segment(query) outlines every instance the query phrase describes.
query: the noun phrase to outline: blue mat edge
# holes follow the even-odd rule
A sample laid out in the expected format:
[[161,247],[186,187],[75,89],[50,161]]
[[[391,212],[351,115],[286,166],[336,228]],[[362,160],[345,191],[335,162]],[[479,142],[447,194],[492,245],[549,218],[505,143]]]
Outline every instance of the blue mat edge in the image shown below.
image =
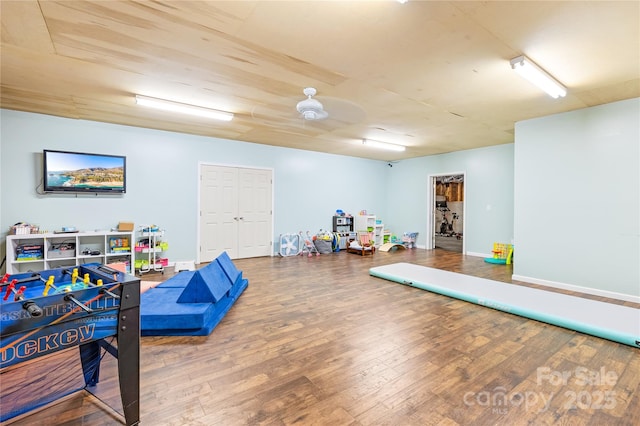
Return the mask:
[[493,309],[536,320],[591,335],[638,348],[640,347],[640,336],[635,336],[609,329],[590,326],[564,318],[541,313],[531,310],[516,306],[494,301],[486,298],[479,298],[471,294],[464,293],[435,285],[412,281],[408,282],[391,274],[388,274],[374,270],[376,268],[370,268],[369,274],[375,277],[451,297]]

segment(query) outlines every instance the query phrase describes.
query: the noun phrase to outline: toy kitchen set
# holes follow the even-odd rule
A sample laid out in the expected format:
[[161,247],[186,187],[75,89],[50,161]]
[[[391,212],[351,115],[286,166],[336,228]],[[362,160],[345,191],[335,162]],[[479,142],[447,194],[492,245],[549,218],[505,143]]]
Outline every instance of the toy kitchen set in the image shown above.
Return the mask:
[[341,250],[346,249],[346,244],[349,239],[355,239],[354,224],[354,218],[351,216],[347,216],[339,211],[333,217],[332,230],[339,235],[339,247]]

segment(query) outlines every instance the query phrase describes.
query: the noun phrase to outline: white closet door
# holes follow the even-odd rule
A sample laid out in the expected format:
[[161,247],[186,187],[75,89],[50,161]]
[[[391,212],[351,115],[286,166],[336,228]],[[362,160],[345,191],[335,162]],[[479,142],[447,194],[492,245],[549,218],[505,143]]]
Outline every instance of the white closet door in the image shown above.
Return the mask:
[[239,258],[266,256],[271,255],[272,191],[272,170],[250,169],[240,168],[239,173],[239,205],[238,209],[240,218],[238,239],[239,243],[238,252]]
[[200,262],[209,262],[215,259],[225,250],[231,259],[238,257],[238,230],[239,226],[238,209],[238,168],[207,165],[202,165],[201,170],[200,197]]
[[264,256],[269,256],[271,252],[272,218],[272,170],[267,170],[207,165],[201,165],[200,204],[200,262],[210,262],[226,251],[231,259]]

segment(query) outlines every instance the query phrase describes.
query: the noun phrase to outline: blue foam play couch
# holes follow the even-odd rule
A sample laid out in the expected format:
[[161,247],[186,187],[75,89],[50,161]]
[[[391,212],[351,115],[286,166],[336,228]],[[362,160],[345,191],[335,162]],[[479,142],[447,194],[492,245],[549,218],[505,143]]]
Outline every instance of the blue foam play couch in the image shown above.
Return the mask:
[[225,251],[220,256],[203,268],[193,271],[183,271],[156,287],[150,289],[141,295],[140,311],[141,317],[141,336],[184,336],[188,335],[201,336],[210,334],[229,310],[233,304],[248,286],[248,280],[242,277],[242,272],[237,269]]

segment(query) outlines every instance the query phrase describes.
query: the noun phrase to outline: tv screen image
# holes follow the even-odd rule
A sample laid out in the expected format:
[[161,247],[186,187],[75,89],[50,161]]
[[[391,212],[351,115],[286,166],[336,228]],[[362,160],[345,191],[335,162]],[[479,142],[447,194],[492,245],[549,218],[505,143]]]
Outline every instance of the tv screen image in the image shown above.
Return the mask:
[[126,156],[63,151],[43,150],[44,182],[44,192],[89,192],[126,193]]

